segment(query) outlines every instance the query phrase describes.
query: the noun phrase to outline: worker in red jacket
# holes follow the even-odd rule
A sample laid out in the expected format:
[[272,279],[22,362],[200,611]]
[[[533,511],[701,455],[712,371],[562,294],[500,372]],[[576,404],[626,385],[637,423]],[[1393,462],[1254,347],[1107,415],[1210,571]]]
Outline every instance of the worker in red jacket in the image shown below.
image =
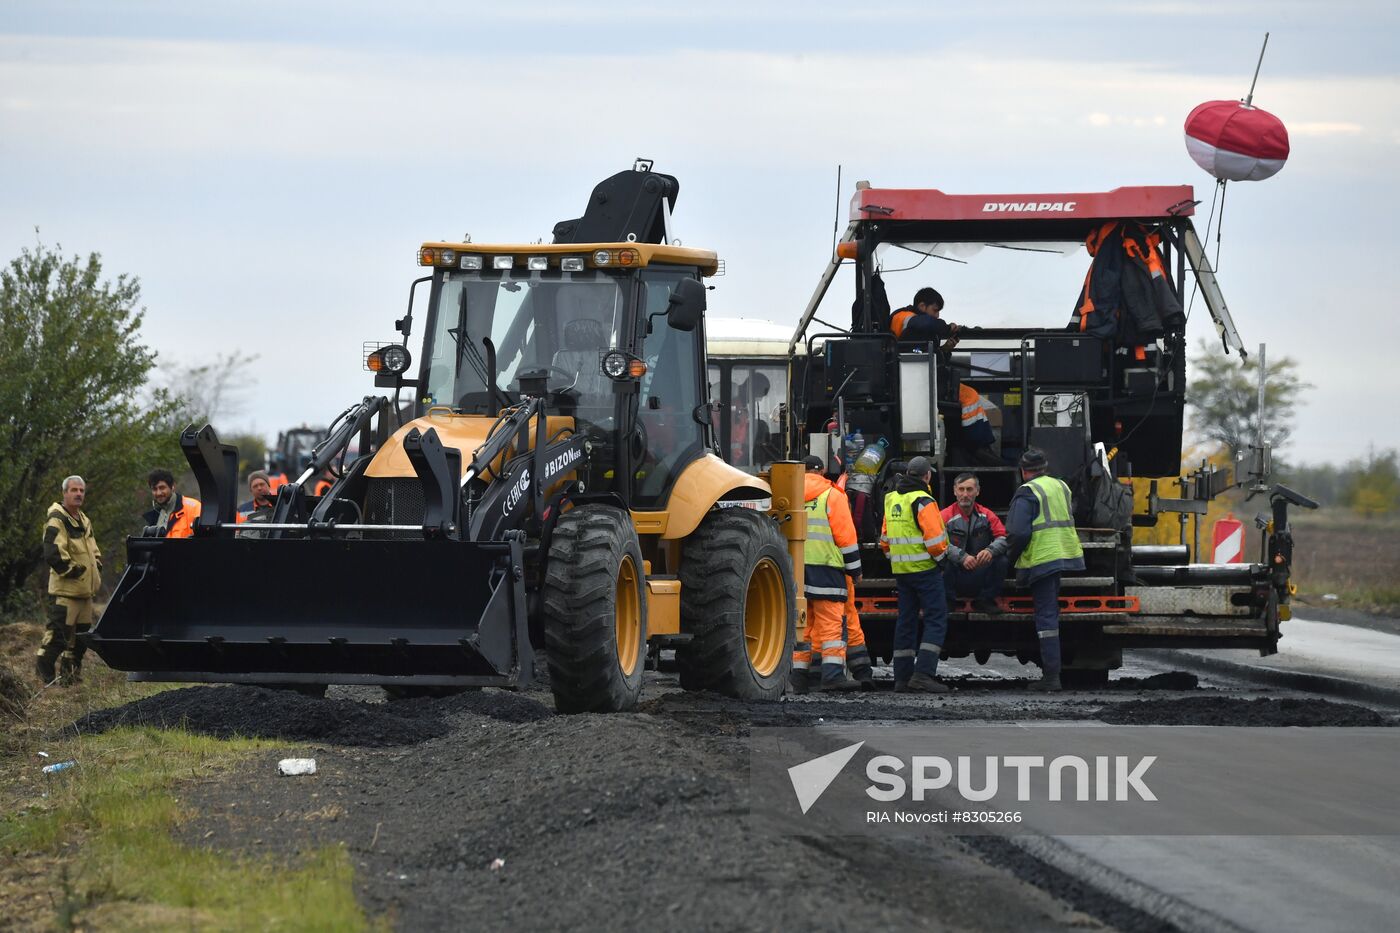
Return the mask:
[[1008,542],[1004,525],[995,513],[976,502],[980,491],[980,482],[973,473],[961,473],[955,479],[953,491],[956,501],[941,512],[949,538],[947,555],[943,563],[946,591],[950,606],[960,597],[973,597],[972,609],[979,612],[1000,613],[997,598],[1006,576]]

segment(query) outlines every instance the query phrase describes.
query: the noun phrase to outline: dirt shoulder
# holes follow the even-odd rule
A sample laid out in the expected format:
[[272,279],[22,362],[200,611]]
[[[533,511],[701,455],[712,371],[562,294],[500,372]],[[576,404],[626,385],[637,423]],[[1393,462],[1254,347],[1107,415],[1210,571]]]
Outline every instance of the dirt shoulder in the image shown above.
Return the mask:
[[[128,695],[115,706],[64,691],[40,702],[69,704],[46,711],[49,740],[80,733],[91,748],[110,736],[106,758],[88,758],[83,769],[106,785],[123,781],[122,759],[132,741],[154,743],[148,757],[187,768],[231,743],[257,743],[216,769],[189,770],[171,789],[179,817],[149,840],[168,839],[170,866],[222,866],[224,904],[263,905],[263,917],[296,918],[300,909],[275,899],[273,881],[295,866],[312,866],[323,890],[343,889],[371,924],[407,929],[787,929],[1166,929],[1150,917],[1021,856],[955,837],[897,840],[777,836],[751,821],[748,735],[753,727],[943,720],[989,722],[1066,721],[1280,725],[1394,724],[1364,709],[1310,698],[1277,703],[1251,691],[1201,689],[1194,675],[1167,672],[1113,680],[1112,689],[1047,696],[1028,693],[1025,681],[964,674],[952,677],[955,693],[937,697],[875,693],[752,704],[679,691],[673,675],[649,674],[644,703],[634,714],[558,716],[547,689],[521,693],[488,690],[451,697],[386,703],[376,689],[336,687],[326,700],[253,687],[202,686]],[[28,895],[33,929],[54,912],[48,877],[75,856],[63,849],[56,861],[26,861],[33,872],[0,878],[0,904],[15,905]],[[315,757],[316,775],[280,777],[276,763],[284,757]],[[127,881],[150,911],[184,903]],[[22,778],[4,789],[33,808],[41,786]],[[90,911],[111,907],[94,888]],[[232,866],[254,866],[254,873],[233,874]]]
[[[490,690],[450,698],[382,704],[376,691],[339,687],[324,701],[243,688],[193,687],[130,706],[113,721],[149,721],[178,710],[188,729],[220,734],[234,721],[250,729],[249,709],[261,709],[261,735],[289,740],[277,751],[249,759],[233,778],[187,786],[180,800],[193,815],[179,830],[184,845],[224,852],[290,856],[330,845],[344,845],[355,871],[358,897],[368,913],[403,929],[485,926],[526,929],[665,927],[696,930],[898,928],[965,930],[1155,928],[1151,919],[1062,879],[1055,883],[1010,861],[996,864],[973,842],[935,835],[914,844],[892,840],[773,836],[750,823],[747,736],[751,727],[941,719],[967,721],[1088,720],[1151,723],[1246,721],[1256,725],[1377,724],[1370,712],[1317,699],[1291,706],[1197,689],[1190,675],[1125,681],[1123,689],[1050,698],[1028,695],[1022,685],[965,680],[952,697],[913,697],[881,692],[844,698],[749,704],[677,691],[671,677],[651,674],[643,709],[631,715],[554,716],[547,693],[515,694]],[[315,728],[342,738],[341,718],[325,712],[352,709],[354,717],[373,724],[374,741],[347,745],[315,740]],[[316,776],[279,777],[277,759],[292,755],[316,758]],[[306,715],[307,704],[323,704],[320,714]]]
[[694,930],[897,928],[978,930],[1100,928],[1100,924],[976,856],[952,839],[932,839],[918,846],[884,844],[873,840],[787,839],[759,833],[748,825],[748,716],[713,698],[694,707],[679,701],[652,704],[651,711],[634,715],[543,716],[529,721],[506,721],[492,714],[489,703],[461,703],[446,716],[450,733],[396,750],[300,745],[296,752],[317,757],[318,774],[305,778],[278,777],[274,754],[253,762],[238,780],[194,787],[184,800],[198,815],[181,830],[188,845],[284,852],[343,841],[355,865],[362,901],[371,914],[391,917],[398,928],[638,929],[657,926]]

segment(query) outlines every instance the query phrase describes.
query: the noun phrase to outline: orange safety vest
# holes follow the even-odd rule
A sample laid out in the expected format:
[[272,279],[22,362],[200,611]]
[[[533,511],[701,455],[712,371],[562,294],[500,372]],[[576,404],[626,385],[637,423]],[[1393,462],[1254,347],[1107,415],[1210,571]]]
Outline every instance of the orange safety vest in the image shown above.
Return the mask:
[[170,538],[189,538],[193,536],[194,521],[200,516],[202,509],[200,501],[191,497],[181,495],[181,508],[172,514],[168,522],[168,530],[165,537]]
[[959,383],[959,398],[961,406],[961,423],[963,427],[967,427],[979,421],[989,421],[979,393],[966,384]]
[[892,313],[890,320],[890,330],[897,339],[901,338],[904,330],[911,319],[915,316],[916,312],[909,307],[899,309]]

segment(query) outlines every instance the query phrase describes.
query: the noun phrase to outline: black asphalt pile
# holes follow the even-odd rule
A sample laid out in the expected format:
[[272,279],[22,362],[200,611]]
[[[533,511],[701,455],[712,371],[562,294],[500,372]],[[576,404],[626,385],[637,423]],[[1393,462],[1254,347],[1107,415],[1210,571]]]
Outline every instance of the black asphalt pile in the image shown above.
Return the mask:
[[1349,727],[1390,725],[1385,718],[1369,708],[1320,699],[1258,698],[1250,700],[1222,697],[1200,696],[1176,699],[1157,699],[1125,702],[1105,707],[1095,712],[1094,717],[1106,723],[1128,725],[1185,725],[1262,727],[1301,726],[1311,727],[1338,726]]
[[484,689],[441,698],[418,698],[393,702],[391,711],[398,715],[434,718],[465,713],[483,716],[503,722],[514,723],[534,722],[555,715],[554,710],[541,701],[520,693],[503,690]]
[[736,700],[709,693],[668,693],[640,703],[637,711],[671,717],[693,726],[729,734],[746,730],[749,726],[766,727],[797,727],[817,725],[828,721],[870,719],[884,722],[921,721],[931,718],[930,709],[890,703],[893,693],[877,691],[841,694],[842,699],[828,699],[816,694],[774,702]]
[[237,782],[210,782],[188,789],[183,801],[197,814],[179,832],[189,845],[236,850],[302,850],[342,841],[355,867],[361,903],[400,929],[676,929],[721,931],[791,929],[1059,929],[1078,919],[1087,931],[1096,925],[960,848],[955,840],[935,837],[920,845],[870,838],[846,840],[778,836],[751,826],[747,745],[730,731],[742,726],[744,706],[701,696],[647,704],[673,713],[553,716],[515,724],[466,711],[448,717],[454,734],[400,750],[342,749],[319,753],[317,775],[294,779],[276,775],[276,755],[250,763]]
[[1111,679],[1108,686],[1115,690],[1148,690],[1179,691],[1196,690],[1199,685],[1199,678],[1193,673],[1178,671],[1169,671],[1143,678],[1135,677],[1123,677]]
[[419,701],[390,704],[366,704],[350,700],[312,698],[292,691],[235,685],[223,687],[193,687],[164,692],[120,707],[92,712],[70,727],[81,733],[104,731],[121,726],[148,726],[160,728],[183,728],[193,732],[224,738],[238,736],[368,747],[412,745],[450,732],[441,707]]

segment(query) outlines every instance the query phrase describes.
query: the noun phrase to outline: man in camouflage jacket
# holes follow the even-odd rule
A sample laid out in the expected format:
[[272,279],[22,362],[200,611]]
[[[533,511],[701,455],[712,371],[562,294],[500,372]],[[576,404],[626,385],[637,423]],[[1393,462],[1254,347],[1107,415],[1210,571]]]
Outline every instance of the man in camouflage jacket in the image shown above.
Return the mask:
[[100,586],[101,556],[91,523],[81,508],[85,500],[85,481],[79,476],[69,476],[63,482],[61,503],[55,502],[48,509],[43,537],[44,558],[49,567],[47,629],[37,654],[36,670],[40,678],[47,684],[60,675],[65,686],[79,679],[85,646],[78,637],[89,630],[93,621],[93,603]]

